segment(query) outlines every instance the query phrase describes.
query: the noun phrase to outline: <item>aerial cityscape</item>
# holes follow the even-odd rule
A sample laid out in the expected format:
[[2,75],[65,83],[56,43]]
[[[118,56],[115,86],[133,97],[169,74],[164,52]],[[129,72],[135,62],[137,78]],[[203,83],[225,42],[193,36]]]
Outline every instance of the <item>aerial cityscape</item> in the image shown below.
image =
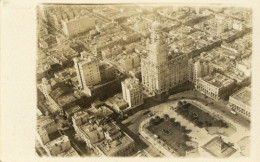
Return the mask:
[[35,149],[36,154],[40,157],[155,157],[210,157],[221,158],[248,157],[250,152],[251,77],[252,33],[252,12],[251,8],[208,6],[183,6],[171,4],[99,4],[84,5],[38,4],[37,9],[37,67],[36,71],[37,99],[37,114]]

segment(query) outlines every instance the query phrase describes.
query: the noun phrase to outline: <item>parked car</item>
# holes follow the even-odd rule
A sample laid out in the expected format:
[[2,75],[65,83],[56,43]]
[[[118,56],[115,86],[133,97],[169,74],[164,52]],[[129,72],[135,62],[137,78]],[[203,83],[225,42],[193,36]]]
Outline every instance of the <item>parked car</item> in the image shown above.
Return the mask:
[[150,111],[150,110],[147,111],[142,114],[145,115],[151,112]]
[[235,111],[231,110],[230,112],[235,115],[237,115],[237,113]]

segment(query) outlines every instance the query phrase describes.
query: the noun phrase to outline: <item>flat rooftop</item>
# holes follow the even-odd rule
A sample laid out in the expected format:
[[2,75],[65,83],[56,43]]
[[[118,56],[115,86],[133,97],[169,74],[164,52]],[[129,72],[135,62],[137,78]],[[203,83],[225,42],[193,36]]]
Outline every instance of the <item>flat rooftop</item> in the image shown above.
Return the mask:
[[115,154],[115,152],[117,152],[127,147],[134,142],[133,139],[125,135],[122,138],[115,140],[109,143],[102,143],[97,146],[106,156],[114,156]]
[[215,74],[208,76],[207,76],[202,79],[206,82],[219,88],[225,87],[235,82],[234,81],[234,80],[231,79],[219,73],[215,73]]
[[231,96],[237,100],[241,101],[246,104],[249,105],[251,105],[251,88],[249,87],[245,87],[241,89],[234,93],[234,94]]

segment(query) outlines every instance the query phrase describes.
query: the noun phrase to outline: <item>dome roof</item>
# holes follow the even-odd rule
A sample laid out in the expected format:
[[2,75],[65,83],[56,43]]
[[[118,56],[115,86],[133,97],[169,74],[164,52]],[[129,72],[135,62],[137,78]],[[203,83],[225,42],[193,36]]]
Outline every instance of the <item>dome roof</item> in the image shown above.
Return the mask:
[[155,20],[152,24],[152,29],[154,30],[158,30],[162,28],[160,22],[156,21]]

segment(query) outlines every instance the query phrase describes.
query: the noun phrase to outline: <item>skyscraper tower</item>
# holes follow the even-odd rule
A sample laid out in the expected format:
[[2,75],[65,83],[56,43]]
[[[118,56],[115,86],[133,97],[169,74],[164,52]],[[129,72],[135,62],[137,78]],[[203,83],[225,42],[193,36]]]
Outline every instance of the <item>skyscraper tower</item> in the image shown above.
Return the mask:
[[143,59],[142,58],[141,65],[142,81],[145,91],[151,94],[161,94],[165,92],[167,93],[169,89],[169,80],[168,53],[168,44],[161,30],[162,28],[159,22],[155,21],[152,25],[151,30],[151,35],[150,39],[147,40],[147,43],[148,57]]

